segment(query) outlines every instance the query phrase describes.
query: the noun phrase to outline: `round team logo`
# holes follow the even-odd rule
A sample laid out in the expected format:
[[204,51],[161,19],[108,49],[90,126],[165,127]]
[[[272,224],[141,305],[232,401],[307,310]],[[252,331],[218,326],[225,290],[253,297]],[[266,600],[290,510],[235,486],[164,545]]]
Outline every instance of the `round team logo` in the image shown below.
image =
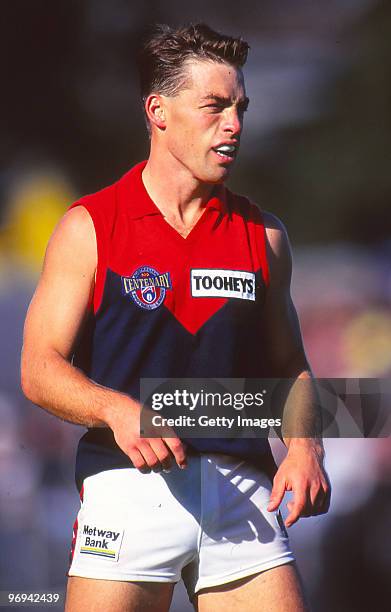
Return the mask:
[[144,309],[151,310],[158,308],[164,301],[167,289],[172,289],[169,272],[160,273],[152,267],[146,266],[142,266],[135,271],[131,277],[121,277],[122,281],[123,293],[130,296],[138,306]]

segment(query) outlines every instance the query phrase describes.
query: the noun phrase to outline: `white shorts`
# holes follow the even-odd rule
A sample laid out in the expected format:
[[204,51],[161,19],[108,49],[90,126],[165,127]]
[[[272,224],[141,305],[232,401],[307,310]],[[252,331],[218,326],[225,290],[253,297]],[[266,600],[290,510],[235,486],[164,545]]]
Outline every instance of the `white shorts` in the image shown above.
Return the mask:
[[117,469],[103,472],[85,479],[82,504],[75,523],[72,558],[69,575],[89,578],[128,581],[177,582],[183,577],[190,599],[198,590],[231,582],[294,560],[290,550],[286,531],[279,513],[267,511],[271,488],[270,479],[249,463],[220,453],[189,457],[188,469],[181,470],[176,466],[168,473],[155,473],[143,474],[133,468]]

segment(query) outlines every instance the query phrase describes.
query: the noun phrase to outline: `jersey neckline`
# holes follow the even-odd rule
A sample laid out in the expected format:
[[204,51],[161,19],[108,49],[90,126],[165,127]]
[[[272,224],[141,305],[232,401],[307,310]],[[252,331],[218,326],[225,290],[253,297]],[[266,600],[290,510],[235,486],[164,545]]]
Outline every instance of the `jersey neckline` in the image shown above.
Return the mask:
[[209,216],[209,211],[216,211],[222,214],[226,212],[227,208],[226,201],[226,188],[222,185],[218,185],[214,188],[212,196],[206,204],[203,212],[195,224],[186,237],[184,237],[169,223],[165,219],[161,211],[150,196],[146,188],[142,179],[142,173],[147,163],[147,159],[137,164],[122,177],[119,182],[120,195],[125,196],[126,200],[130,203],[128,214],[134,219],[140,218],[151,215],[155,215],[159,216],[162,223],[162,227],[180,243],[184,244],[188,244],[193,241]]

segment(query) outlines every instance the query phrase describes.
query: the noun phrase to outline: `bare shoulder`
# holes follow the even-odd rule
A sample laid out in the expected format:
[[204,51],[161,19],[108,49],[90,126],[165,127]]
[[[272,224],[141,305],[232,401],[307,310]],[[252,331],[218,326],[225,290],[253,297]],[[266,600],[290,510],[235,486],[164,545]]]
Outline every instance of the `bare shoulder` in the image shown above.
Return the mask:
[[67,211],[58,223],[51,237],[50,242],[57,241],[83,242],[85,239],[87,242],[94,242],[95,238],[95,232],[93,222],[90,215],[85,207],[81,205],[79,205]]
[[290,245],[287,230],[282,221],[275,215],[267,211],[262,212],[264,223],[268,246],[271,249],[275,256],[284,256],[290,255]]
[[96,238],[93,222],[89,213],[82,205],[69,209],[58,223],[49,241],[45,258],[45,268],[52,263],[55,264],[61,261],[64,267],[68,261],[79,267],[95,268],[97,259]]
[[282,221],[275,215],[264,210],[263,214],[266,236],[268,261],[272,285],[282,283],[289,286],[292,272],[292,257],[290,244],[287,231]]

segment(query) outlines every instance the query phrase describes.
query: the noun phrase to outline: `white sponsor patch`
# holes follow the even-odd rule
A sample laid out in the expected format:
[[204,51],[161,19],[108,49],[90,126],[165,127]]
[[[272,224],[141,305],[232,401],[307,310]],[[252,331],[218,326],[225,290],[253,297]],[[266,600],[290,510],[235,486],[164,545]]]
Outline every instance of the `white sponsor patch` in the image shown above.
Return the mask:
[[113,561],[118,561],[119,554],[124,533],[123,529],[117,528],[113,525],[109,527],[100,523],[92,523],[88,522],[80,525],[78,529],[78,552],[82,555],[87,555],[99,558],[104,558]]
[[208,269],[191,269],[191,292],[193,297],[218,297],[235,298],[255,301],[256,297],[255,284],[255,273],[251,272],[236,270]]

